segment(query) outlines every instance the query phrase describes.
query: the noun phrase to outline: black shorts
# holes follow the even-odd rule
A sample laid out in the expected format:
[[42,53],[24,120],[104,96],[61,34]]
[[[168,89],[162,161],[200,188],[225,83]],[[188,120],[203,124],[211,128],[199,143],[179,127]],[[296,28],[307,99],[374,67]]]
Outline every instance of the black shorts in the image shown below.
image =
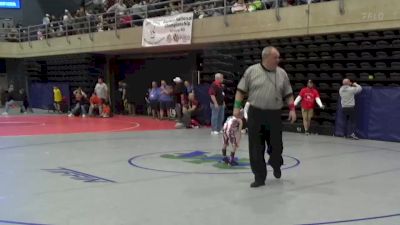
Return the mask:
[[165,102],[161,101],[160,104],[160,109],[162,110],[173,109],[174,106],[172,105],[174,105],[172,101]]
[[160,105],[160,103],[156,100],[150,100],[149,104],[151,109],[154,110],[158,110]]

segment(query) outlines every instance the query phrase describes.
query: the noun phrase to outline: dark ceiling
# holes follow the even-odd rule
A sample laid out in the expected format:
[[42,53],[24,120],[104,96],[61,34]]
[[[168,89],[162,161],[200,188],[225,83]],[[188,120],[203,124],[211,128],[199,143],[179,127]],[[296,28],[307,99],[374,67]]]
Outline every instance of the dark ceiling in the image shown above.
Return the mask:
[[82,0],[37,0],[43,11],[45,13],[53,14],[59,16],[59,15],[63,15],[65,9],[67,9],[72,12],[73,12],[78,9],[81,4]]

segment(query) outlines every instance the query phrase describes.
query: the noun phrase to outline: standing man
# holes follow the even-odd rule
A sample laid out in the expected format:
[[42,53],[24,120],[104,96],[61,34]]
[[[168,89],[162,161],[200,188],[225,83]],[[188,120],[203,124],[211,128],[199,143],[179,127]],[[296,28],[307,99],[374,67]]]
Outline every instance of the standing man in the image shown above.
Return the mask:
[[240,118],[240,110],[243,104],[244,95],[247,94],[250,105],[248,112],[248,126],[249,148],[251,168],[256,180],[249,186],[255,188],[265,185],[267,173],[265,158],[265,153],[268,130],[270,136],[272,149],[269,160],[269,164],[274,170],[273,174],[278,180],[281,176],[281,170],[280,168],[283,163],[282,153],[283,149],[282,136],[282,124],[281,117],[284,100],[288,105],[290,110],[289,115],[289,119],[293,124],[296,119],[294,100],[292,88],[287,74],[283,69],[278,66],[280,55],[279,51],[274,47],[265,47],[262,52],[262,62],[249,67],[238,84],[237,92],[235,98],[234,109],[233,113],[235,117]]
[[222,128],[224,120],[224,111],[225,106],[223,88],[222,84],[223,80],[224,79],[222,74],[221,73],[217,73],[216,75],[215,73],[215,81],[214,81],[209,89],[209,93],[211,100],[210,104],[212,112],[211,121],[212,132],[210,133],[213,135],[217,135],[222,132]]
[[167,116],[168,118],[172,118],[172,113],[171,111],[173,107],[173,99],[171,95],[174,94],[171,92],[173,92],[172,88],[168,85],[167,84],[165,80],[161,80],[161,85],[159,90],[160,90],[159,94],[160,110],[160,119],[163,120],[164,118],[164,111],[167,111]]
[[148,99],[150,106],[152,115],[154,119],[157,118],[157,113],[159,109],[160,104],[159,102],[160,94],[160,90],[156,81],[153,81],[152,83],[152,87],[153,88],[149,89],[148,95]]
[[339,92],[341,99],[341,104],[345,118],[345,131],[344,133],[345,137],[351,138],[355,140],[359,139],[355,134],[356,121],[355,100],[355,95],[358,94],[362,91],[362,87],[355,82],[352,83],[349,79],[344,79],[343,84],[339,91]]
[[101,77],[99,77],[98,80],[98,82],[95,87],[94,91],[98,97],[101,101],[99,108],[99,114],[103,113],[102,112],[102,106],[105,101],[109,101],[109,96],[107,84],[104,83],[104,79]]
[[307,87],[301,89],[301,90],[294,103],[296,106],[301,100],[302,115],[303,119],[303,123],[306,135],[310,135],[309,130],[311,124],[311,120],[314,114],[315,102],[317,102],[317,103],[321,109],[325,108],[321,101],[320,96],[318,91],[315,87],[314,89],[314,84],[312,80],[308,80]]
[[183,80],[179,77],[175,77],[173,80],[175,84],[174,90],[175,102],[175,109],[177,118],[179,121],[182,117],[182,111],[184,104],[185,106],[185,101],[186,89],[183,83]]

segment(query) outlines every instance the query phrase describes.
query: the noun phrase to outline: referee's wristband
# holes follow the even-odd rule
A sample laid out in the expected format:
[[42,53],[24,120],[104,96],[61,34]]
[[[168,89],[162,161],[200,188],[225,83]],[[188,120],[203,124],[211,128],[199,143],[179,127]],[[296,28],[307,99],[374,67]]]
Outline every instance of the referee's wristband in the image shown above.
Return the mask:
[[242,102],[237,100],[235,100],[234,103],[234,108],[238,109],[242,108]]

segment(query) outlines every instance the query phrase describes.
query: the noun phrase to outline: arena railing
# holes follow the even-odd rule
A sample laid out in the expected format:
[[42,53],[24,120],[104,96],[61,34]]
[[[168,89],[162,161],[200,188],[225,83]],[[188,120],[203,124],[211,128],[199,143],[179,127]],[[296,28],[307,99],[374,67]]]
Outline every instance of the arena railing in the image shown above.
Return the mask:
[[[197,1],[193,3],[186,4],[183,0],[170,0],[168,1],[145,5],[135,8],[129,8],[123,11],[112,12],[97,14],[93,14],[82,17],[74,18],[64,21],[53,21],[46,25],[35,25],[26,27],[2,29],[0,27],[0,41],[18,42],[22,48],[22,42],[28,42],[30,47],[32,41],[41,40],[45,40],[50,47],[51,43],[49,39],[57,37],[65,37],[66,41],[70,44],[70,36],[74,35],[89,34],[90,41],[94,41],[94,33],[103,31],[112,30],[115,32],[115,36],[119,39],[119,30],[130,27],[141,26],[144,20],[150,17],[168,15],[167,12],[173,11],[177,13],[192,12],[197,16],[199,13],[208,14],[215,12],[219,15],[223,16],[223,21],[225,26],[229,26],[227,15],[232,6],[227,4],[227,0],[217,0]],[[265,9],[267,4],[272,3],[275,7],[275,13],[277,22],[281,20],[280,11],[280,4],[282,0],[262,0]],[[345,14],[344,5],[344,0],[339,0],[339,10],[341,14]],[[173,7],[174,3],[179,5]]]

